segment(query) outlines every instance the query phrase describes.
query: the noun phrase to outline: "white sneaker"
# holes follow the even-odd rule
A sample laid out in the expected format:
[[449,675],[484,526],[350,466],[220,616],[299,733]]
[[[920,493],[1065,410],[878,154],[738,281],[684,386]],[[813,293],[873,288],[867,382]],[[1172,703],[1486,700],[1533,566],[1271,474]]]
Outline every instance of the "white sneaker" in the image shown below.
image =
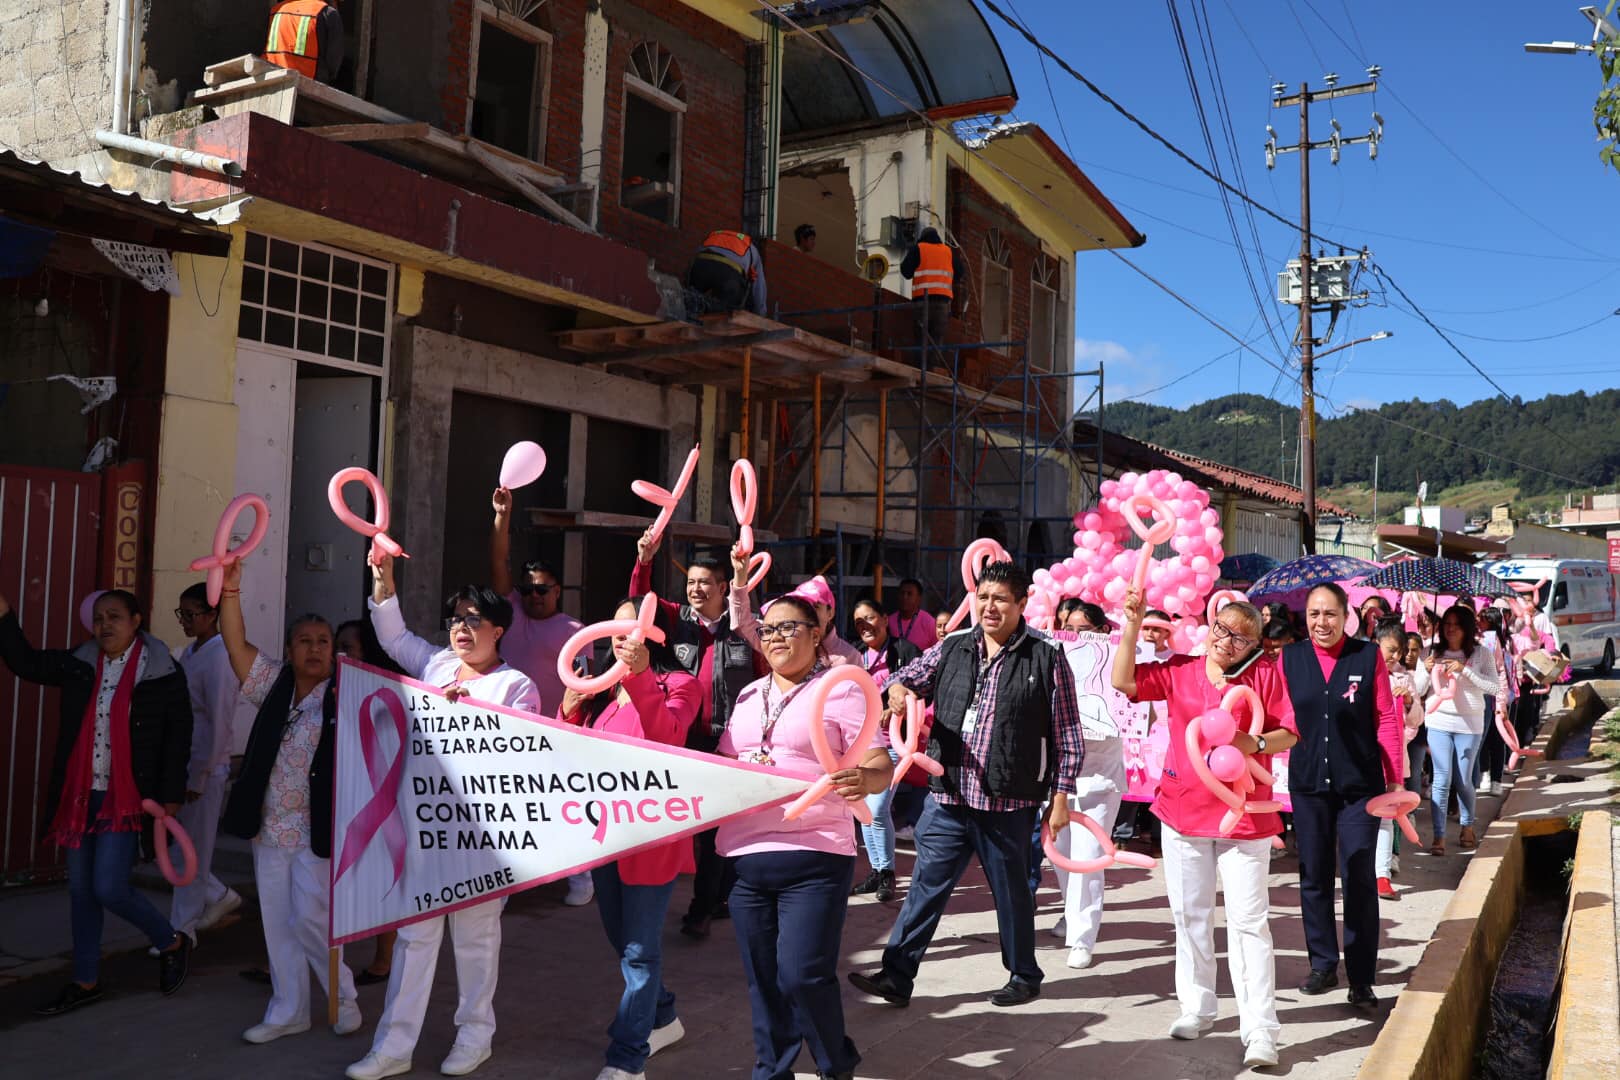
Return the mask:
[[1390,863],[1390,876],[1397,876],[1400,872],[1400,859],[1398,855],[1392,855]]
[[332,1028],[333,1032],[340,1036],[346,1036],[359,1030],[363,1023],[363,1019],[361,1011],[356,1003],[351,1002],[340,1005],[339,1018],[336,1024]]
[[1213,1025],[1213,1020],[1204,1018],[1193,1014],[1183,1014],[1168,1028],[1170,1037],[1181,1040],[1191,1040],[1196,1039],[1204,1032],[1210,1029]]
[[1489,796],[1493,794],[1493,790],[1492,781],[1488,778],[1483,778],[1477,788],[1477,794]]
[[649,1036],[649,1058],[679,1041],[685,1036],[684,1027],[680,1019],[676,1018],[669,1023],[652,1031]]
[[373,1051],[346,1069],[345,1074],[350,1080],[385,1080],[385,1078],[401,1075],[411,1071],[412,1065],[410,1059],[399,1059],[386,1056]]
[[645,1072],[631,1073],[616,1067],[606,1066],[598,1073],[595,1080],[645,1080]]
[[197,929],[208,929],[213,927],[222,919],[240,907],[243,901],[242,896],[232,889],[227,889],[225,896],[217,901],[206,905],[197,923]]
[[1072,969],[1086,969],[1093,963],[1093,957],[1091,951],[1082,945],[1075,945],[1070,951],[1066,962],[1068,967]]
[[573,907],[584,906],[590,903],[594,897],[594,883],[589,871],[569,876],[567,893],[562,901],[565,905]]
[[265,1044],[283,1037],[310,1031],[310,1023],[307,1019],[301,1022],[281,1025],[260,1023],[243,1032],[242,1039],[251,1044]]
[[470,1074],[491,1057],[492,1050],[488,1047],[476,1048],[457,1043],[439,1067],[441,1074],[448,1076],[462,1076]]
[[1246,1046],[1243,1062],[1245,1067],[1255,1069],[1273,1067],[1277,1065],[1279,1060],[1274,1037],[1268,1033],[1257,1033],[1251,1037]]
[[1066,923],[1066,917],[1061,917],[1051,930],[1054,937],[1061,939],[1066,939],[1067,928]]

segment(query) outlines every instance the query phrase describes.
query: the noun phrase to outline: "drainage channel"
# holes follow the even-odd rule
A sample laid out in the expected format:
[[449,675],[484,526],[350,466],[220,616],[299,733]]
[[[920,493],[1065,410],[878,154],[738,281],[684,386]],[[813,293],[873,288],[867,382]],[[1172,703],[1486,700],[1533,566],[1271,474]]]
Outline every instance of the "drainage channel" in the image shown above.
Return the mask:
[[1504,949],[1492,987],[1488,1029],[1476,1059],[1475,1080],[1541,1080],[1545,1075],[1552,1044],[1552,1027],[1561,962],[1561,939],[1568,901],[1567,865],[1573,860],[1578,834],[1572,829],[1546,836],[1526,837],[1523,842],[1524,891],[1518,919]]

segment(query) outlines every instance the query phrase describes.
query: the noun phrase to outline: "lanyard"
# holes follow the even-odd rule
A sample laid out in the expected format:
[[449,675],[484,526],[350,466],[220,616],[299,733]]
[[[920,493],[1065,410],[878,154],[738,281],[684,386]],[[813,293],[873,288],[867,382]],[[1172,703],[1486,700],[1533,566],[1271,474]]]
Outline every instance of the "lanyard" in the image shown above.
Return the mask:
[[805,679],[791,690],[782,696],[778,705],[773,710],[771,702],[771,691],[774,684],[774,676],[767,680],[763,698],[764,720],[762,724],[760,754],[768,755],[773,746],[774,729],[792,700],[822,673],[824,665],[818,660]]

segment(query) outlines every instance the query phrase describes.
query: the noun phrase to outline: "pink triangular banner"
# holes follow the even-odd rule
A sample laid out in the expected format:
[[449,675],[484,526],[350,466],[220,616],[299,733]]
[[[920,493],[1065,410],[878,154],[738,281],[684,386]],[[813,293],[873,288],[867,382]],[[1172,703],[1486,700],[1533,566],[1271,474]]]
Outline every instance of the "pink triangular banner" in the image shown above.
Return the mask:
[[336,945],[528,888],[714,827],[730,818],[786,803],[807,790],[810,781],[758,766],[632,738],[596,732],[466,698],[453,702],[432,686],[344,659],[339,679],[333,827],[330,941]]

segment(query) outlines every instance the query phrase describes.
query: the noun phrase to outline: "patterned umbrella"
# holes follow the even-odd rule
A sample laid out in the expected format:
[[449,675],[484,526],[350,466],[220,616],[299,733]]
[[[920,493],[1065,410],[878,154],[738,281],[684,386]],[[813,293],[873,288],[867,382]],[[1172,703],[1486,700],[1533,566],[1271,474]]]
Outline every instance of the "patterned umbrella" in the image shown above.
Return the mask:
[[1318,554],[1303,557],[1282,565],[1260,577],[1247,592],[1251,599],[1272,594],[1284,594],[1330,582],[1361,577],[1379,569],[1376,564],[1344,555]]
[[1254,582],[1280,565],[1278,560],[1262,554],[1244,554],[1240,555],[1230,555],[1223,559],[1219,565],[1220,577],[1230,581]]
[[1454,560],[1430,557],[1397,562],[1364,577],[1360,582],[1364,586],[1459,597],[1504,597],[1514,595],[1507,583],[1476,566]]

